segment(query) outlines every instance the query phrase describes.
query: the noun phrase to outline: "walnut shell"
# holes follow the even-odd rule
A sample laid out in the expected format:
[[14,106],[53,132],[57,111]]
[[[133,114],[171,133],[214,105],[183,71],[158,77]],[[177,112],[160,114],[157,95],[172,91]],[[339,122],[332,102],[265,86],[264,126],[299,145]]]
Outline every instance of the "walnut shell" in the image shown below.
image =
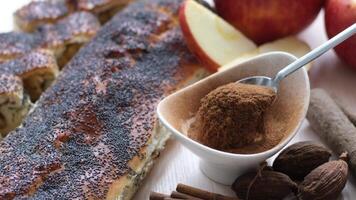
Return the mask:
[[297,190],[297,185],[286,175],[282,173],[268,170],[264,170],[258,175],[254,172],[247,173],[241,176],[236,180],[232,186],[232,188],[235,192],[238,197],[245,200],[281,200],[290,194]]
[[309,174],[312,170],[325,163],[328,162],[331,155],[331,152],[323,146],[309,141],[304,142],[299,142],[292,145],[288,147],[280,153],[273,163],[273,167],[275,171],[278,171],[286,174],[294,180],[303,180],[306,175]]
[[345,186],[347,181],[348,171],[348,167],[347,163],[343,160],[336,161],[331,161],[324,164],[320,166],[315,169],[305,177],[304,181],[299,185],[298,192],[298,197],[302,200],[332,200],[337,198],[340,194]]

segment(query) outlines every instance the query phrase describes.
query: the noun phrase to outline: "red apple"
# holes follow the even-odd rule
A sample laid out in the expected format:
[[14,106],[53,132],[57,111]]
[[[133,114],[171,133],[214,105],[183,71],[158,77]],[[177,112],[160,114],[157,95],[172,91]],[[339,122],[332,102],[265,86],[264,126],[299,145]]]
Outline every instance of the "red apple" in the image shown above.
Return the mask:
[[323,5],[324,0],[214,0],[217,12],[220,16],[233,25],[239,30],[256,43],[260,44],[284,37],[293,34],[297,33],[307,27],[316,17]]
[[[355,23],[356,23],[356,0],[330,0],[326,2],[325,13],[325,23],[328,36],[330,38],[334,36],[343,30]],[[335,48],[337,55],[346,63],[356,69],[356,36],[352,36],[352,37],[348,39],[344,42]]]
[[193,0],[185,0],[180,8],[179,19],[180,25],[188,46],[189,48],[205,66],[211,71],[216,71],[221,66],[226,64],[245,53],[250,51],[256,48],[256,45],[250,40],[232,26],[210,10]]

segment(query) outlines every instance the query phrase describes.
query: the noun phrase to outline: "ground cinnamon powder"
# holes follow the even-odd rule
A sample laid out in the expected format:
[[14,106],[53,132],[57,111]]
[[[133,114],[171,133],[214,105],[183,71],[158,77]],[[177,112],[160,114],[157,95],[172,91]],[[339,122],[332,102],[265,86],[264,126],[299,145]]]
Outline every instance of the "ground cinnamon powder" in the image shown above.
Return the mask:
[[[234,152],[243,153],[245,147],[266,142],[265,137],[266,133],[265,122],[265,112],[273,102],[276,96],[275,92],[271,89],[267,87],[236,83],[232,83],[219,87],[211,92],[203,98],[202,98],[200,107],[196,114],[195,120],[188,131],[188,136],[201,143],[215,149]],[[263,147],[267,145],[260,145]],[[257,151],[255,149],[251,151]]]

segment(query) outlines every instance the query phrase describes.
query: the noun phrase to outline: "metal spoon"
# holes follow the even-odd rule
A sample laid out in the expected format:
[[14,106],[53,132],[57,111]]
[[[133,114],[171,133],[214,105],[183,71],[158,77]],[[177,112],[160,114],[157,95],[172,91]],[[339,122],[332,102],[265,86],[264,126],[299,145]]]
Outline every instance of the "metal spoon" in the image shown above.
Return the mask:
[[335,36],[320,46],[316,48],[279,71],[274,78],[272,78],[265,76],[253,76],[242,79],[236,82],[241,83],[257,85],[266,86],[270,87],[277,93],[280,82],[283,79],[305,65],[317,58],[323,54],[327,51],[333,48],[351,36],[356,33],[356,23],[355,23],[349,27]]

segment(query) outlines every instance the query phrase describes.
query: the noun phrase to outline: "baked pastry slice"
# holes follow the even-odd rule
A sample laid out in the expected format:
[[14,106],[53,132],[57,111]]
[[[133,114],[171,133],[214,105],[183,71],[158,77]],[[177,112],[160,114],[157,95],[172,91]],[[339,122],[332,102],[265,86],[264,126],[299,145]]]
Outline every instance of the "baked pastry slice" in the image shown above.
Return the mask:
[[28,96],[24,91],[23,84],[20,78],[16,76],[11,74],[1,73],[0,76],[0,136],[5,137],[7,133],[15,128],[20,125],[24,117],[28,112],[31,106],[31,103]]
[[27,33],[9,32],[0,34],[0,63],[9,60],[22,56],[36,49],[46,49],[52,51],[55,55],[60,66],[63,66],[77,51],[82,45],[92,39],[100,28],[100,24],[95,15],[87,12],[76,12],[60,20],[54,24],[48,24],[38,27],[36,31],[31,34]]
[[104,23],[110,19],[113,16],[120,10],[129,3],[133,1],[134,0],[73,0],[66,0],[69,7],[73,7],[76,10],[87,11],[96,14],[102,23]]
[[95,36],[97,32],[100,28],[100,24],[96,17],[92,14],[87,12],[76,12],[60,20],[55,24],[48,24],[40,26],[35,33],[41,40],[40,48],[52,50],[58,59],[58,63],[61,67],[65,65],[83,44],[88,42]]
[[47,50],[37,50],[29,53],[21,57],[4,63],[0,65],[0,74],[5,73],[15,75],[21,78],[24,84],[24,87],[30,96],[32,101],[36,101],[45,90],[50,86],[57,76],[59,71],[58,66],[54,57],[53,53]]
[[85,11],[94,14],[99,18],[101,23],[105,23],[107,21],[115,14],[132,0],[49,0],[45,1],[33,1],[17,10],[14,14],[14,21],[17,29],[26,32],[32,32],[36,30],[40,26],[46,24],[54,24],[61,19],[69,15],[78,11]]
[[38,47],[39,43],[39,38],[38,38],[34,35],[28,33],[8,32],[6,33],[0,33],[0,63],[9,60],[16,58],[23,55],[27,53],[33,49]]
[[14,14],[14,23],[17,29],[26,32],[33,32],[40,25],[57,22],[60,19],[66,16],[71,12],[64,1],[31,1],[30,3],[17,10]]
[[[49,86],[54,81],[58,74],[59,68],[57,63],[60,62],[62,66],[71,59],[72,56],[77,52],[81,45],[89,41],[96,33],[100,29],[100,24],[94,15],[86,12],[78,12],[64,18],[56,23],[42,26],[35,33],[31,34],[25,33],[11,32],[0,34],[0,73],[4,73],[18,76],[22,79],[26,92],[34,103]],[[3,129],[12,130],[14,126],[8,126],[10,123],[6,123]],[[24,115],[19,115],[20,117],[16,120],[22,119]]]

